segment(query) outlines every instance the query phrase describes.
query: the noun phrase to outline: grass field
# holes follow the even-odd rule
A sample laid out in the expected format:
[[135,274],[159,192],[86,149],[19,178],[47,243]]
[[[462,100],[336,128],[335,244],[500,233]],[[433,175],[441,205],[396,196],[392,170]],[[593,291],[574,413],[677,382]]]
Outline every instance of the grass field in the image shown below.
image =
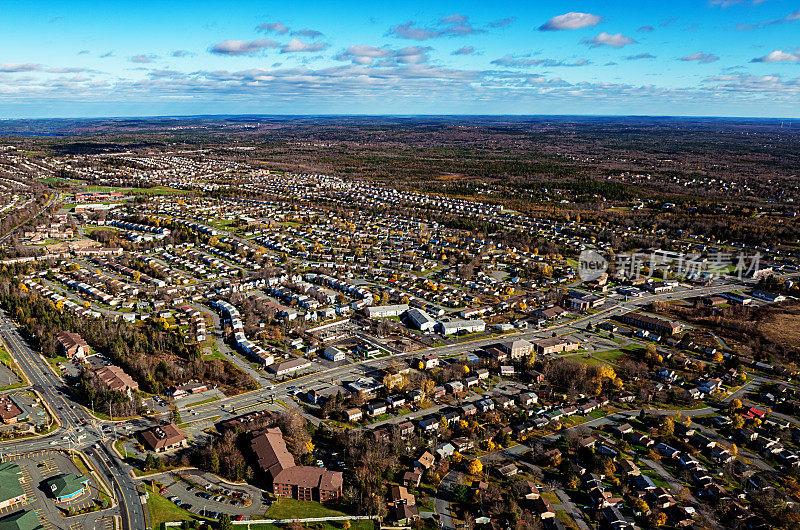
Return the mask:
[[4,386],[0,386],[0,390],[8,390],[24,386],[23,379],[20,370],[8,351],[0,343],[0,362],[12,371],[16,376],[18,380],[16,383],[12,383]]
[[[319,523],[313,523],[313,528],[320,530],[339,530],[343,528],[344,521],[331,521],[333,522]],[[370,520],[362,520],[358,521],[351,521],[351,530],[375,530],[374,522]],[[251,530],[285,530],[286,525],[262,524],[252,524],[245,527]]]
[[194,514],[177,506],[162,496],[157,492],[153,491],[150,486],[145,486],[149,494],[147,503],[147,507],[149,514],[151,528],[156,529],[162,529],[163,523],[173,521],[190,521],[199,519]]
[[119,187],[97,186],[87,186],[82,190],[88,192],[118,192],[134,194],[151,194],[155,195],[178,194],[184,194],[188,191],[162,186],[158,186],[151,188],[129,188]]
[[275,502],[269,509],[266,514],[267,518],[281,519],[302,518],[308,518],[347,515],[342,512],[327,507],[317,502],[311,501],[303,501],[285,498],[279,498]]

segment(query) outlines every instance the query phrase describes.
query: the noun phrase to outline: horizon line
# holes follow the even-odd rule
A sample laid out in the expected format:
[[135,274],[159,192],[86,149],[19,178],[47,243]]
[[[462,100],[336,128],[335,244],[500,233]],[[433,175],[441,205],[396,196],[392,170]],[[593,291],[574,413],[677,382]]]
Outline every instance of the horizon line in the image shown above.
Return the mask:
[[735,116],[731,115],[707,115],[629,114],[481,114],[477,113],[453,114],[366,114],[352,113],[348,114],[336,113],[281,114],[237,113],[225,114],[220,114],[133,115],[81,116],[74,117],[66,116],[40,117],[0,117],[0,122],[23,121],[75,120],[172,119],[216,119],[248,117],[253,118],[644,118],[655,119],[693,119],[756,120],[768,120],[773,121],[790,120],[800,120],[800,117]]

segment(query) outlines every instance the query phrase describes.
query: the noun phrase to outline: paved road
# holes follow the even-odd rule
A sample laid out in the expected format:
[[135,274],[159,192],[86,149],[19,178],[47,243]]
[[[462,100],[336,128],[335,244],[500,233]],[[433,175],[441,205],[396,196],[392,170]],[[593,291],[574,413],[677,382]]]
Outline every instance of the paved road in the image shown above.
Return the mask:
[[0,239],[0,244],[6,241],[17,229],[41,215],[42,213],[58,199],[59,193],[50,189],[51,197],[34,215],[24,221],[23,221],[12,228],[4,235]]
[[[123,530],[140,530],[148,527],[145,511],[140,501],[136,483],[131,477],[129,467],[109,449],[112,440],[101,431],[99,423],[82,407],[70,398],[68,390],[60,379],[38,353],[33,350],[10,319],[3,313],[0,317],[0,334],[9,351],[32,384],[32,388],[38,392],[61,426],[49,435],[29,440],[4,442],[0,446],[5,453],[25,452],[44,449],[65,449],[74,448],[83,450],[103,476],[114,487],[119,505],[117,509],[121,515]],[[85,439],[77,440],[78,429],[82,429]],[[108,515],[108,511],[97,512],[98,517]]]
[[[730,282],[715,285],[645,296],[622,301],[609,299],[604,308],[597,313],[543,329],[527,331],[503,336],[483,339],[404,353],[394,353],[388,356],[364,360],[325,369],[317,364],[318,371],[288,381],[275,383],[257,391],[232,397],[193,409],[197,414],[192,420],[204,420],[215,416],[232,417],[230,410],[232,406],[236,411],[243,407],[252,407],[260,403],[264,409],[271,395],[290,406],[295,406],[288,393],[289,387],[308,388],[321,383],[338,384],[344,380],[352,380],[372,370],[387,366],[395,360],[404,360],[429,353],[445,357],[459,354],[496,343],[500,340],[516,338],[532,340],[548,337],[555,333],[573,332],[576,327],[583,328],[590,322],[593,326],[602,321],[635,310],[653,301],[678,299],[730,291],[738,285]],[[263,385],[266,380],[262,377],[257,380]],[[218,332],[218,320],[215,320],[215,328]]]

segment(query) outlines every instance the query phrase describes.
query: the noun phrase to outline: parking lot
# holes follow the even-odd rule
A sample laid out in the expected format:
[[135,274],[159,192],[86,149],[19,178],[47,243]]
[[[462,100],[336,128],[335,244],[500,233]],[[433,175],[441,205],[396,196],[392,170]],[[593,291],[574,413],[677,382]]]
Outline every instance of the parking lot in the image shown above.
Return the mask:
[[[70,510],[77,511],[98,505],[102,502],[96,480],[89,474],[88,491],[69,501],[56,503],[44,481],[62,474],[72,473],[79,474],[87,474],[83,462],[78,465],[63,451],[46,450],[36,452],[5,456],[4,461],[12,461],[19,465],[23,474],[22,485],[27,498],[24,505],[0,510],[0,518],[21,509],[34,511],[40,523],[46,530],[100,529],[111,528],[102,520],[108,513],[96,512],[68,517]],[[76,461],[81,462],[76,456]]]
[[265,499],[262,490],[250,485],[234,485],[221,482],[218,477],[201,471],[192,471],[179,474],[173,473],[168,474],[161,491],[162,495],[176,504],[191,512],[215,518],[214,512],[230,514],[234,520],[237,516],[248,517],[255,515],[263,515],[270,506],[270,502]]
[[16,384],[20,381],[16,374],[8,367],[4,364],[0,363],[0,387],[4,387]]

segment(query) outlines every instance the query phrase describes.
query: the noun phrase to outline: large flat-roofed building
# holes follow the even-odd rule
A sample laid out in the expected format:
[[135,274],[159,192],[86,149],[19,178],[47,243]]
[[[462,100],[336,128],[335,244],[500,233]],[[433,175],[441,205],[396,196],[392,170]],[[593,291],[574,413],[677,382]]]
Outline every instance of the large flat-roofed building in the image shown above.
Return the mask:
[[322,502],[334,501],[342,496],[343,476],[341,472],[330,471],[324,468],[308,466],[296,466],[293,457],[286,447],[282,433],[278,427],[271,427],[252,439],[251,446],[257,458],[259,467],[270,477],[273,487],[273,493],[279,497],[286,497],[301,500],[310,500]]
[[139,436],[142,440],[146,448],[155,452],[164,452],[187,446],[187,438],[179,428],[171,423],[166,425],[153,427],[140,432]]
[[576,350],[580,347],[580,343],[567,338],[555,337],[536,340],[532,343],[537,353],[541,355],[548,355]]
[[437,322],[426,312],[416,308],[412,308],[406,314],[406,318],[411,326],[424,332],[433,330]]
[[21,504],[26,500],[26,495],[22,487],[21,481],[23,477],[21,469],[15,462],[2,462],[0,465],[0,510],[1,510]]
[[398,304],[397,305],[369,306],[364,310],[367,317],[372,318],[398,317],[410,309],[408,304]]
[[44,530],[44,527],[40,524],[34,511],[30,510],[23,510],[1,518],[0,519],[0,530]]
[[18,422],[23,413],[10,395],[4,395],[0,397],[0,419],[5,424],[13,424]]
[[439,322],[437,326],[440,332],[445,335],[455,334],[463,331],[468,333],[479,332],[483,332],[486,326],[484,321],[480,319],[467,320],[456,319],[445,322]]
[[313,365],[309,360],[302,357],[292,359],[274,364],[269,367],[269,370],[273,372],[277,376],[287,375],[310,367]]
[[681,327],[680,323],[646,315],[638,313],[629,312],[619,317],[620,322],[645,330],[653,331],[661,335],[667,336],[681,332]]
[[57,502],[65,502],[79,497],[88,491],[89,477],[72,473],[56,475],[46,481],[49,490]]

